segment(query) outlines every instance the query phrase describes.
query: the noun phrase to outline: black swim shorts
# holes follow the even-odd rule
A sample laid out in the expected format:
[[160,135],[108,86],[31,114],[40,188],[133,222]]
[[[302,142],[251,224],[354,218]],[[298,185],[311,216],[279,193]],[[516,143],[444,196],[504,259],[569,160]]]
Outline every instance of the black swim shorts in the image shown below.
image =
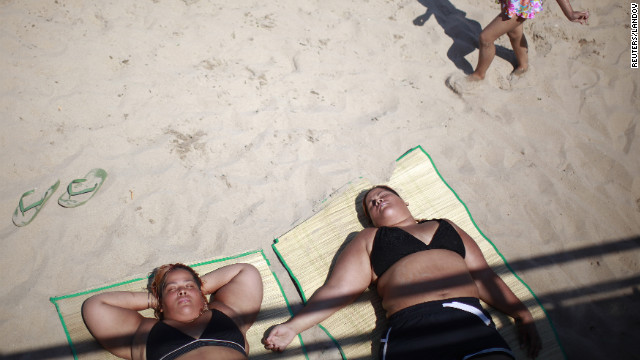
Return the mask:
[[491,353],[502,353],[515,359],[510,347],[498,332],[490,316],[482,307],[477,298],[466,297],[449,299],[418,304],[401,310],[390,317],[388,327],[383,333],[381,341],[379,359],[384,360],[426,360],[430,359],[445,360],[465,360]]

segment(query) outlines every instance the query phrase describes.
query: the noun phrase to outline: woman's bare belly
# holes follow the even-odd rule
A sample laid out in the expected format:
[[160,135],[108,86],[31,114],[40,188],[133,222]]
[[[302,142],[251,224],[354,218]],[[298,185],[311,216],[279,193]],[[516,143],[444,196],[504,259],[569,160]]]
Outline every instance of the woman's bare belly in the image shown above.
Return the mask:
[[377,291],[382,299],[382,305],[386,312],[387,317],[402,309],[424,302],[459,297],[478,297],[479,293],[463,258],[456,253],[448,250],[433,249],[408,255],[397,262],[384,273],[377,281]]

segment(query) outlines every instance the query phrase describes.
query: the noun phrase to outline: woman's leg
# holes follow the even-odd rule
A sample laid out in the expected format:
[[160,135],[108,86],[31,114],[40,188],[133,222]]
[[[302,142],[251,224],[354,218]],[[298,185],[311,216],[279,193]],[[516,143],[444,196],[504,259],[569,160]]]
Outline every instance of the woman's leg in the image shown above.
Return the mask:
[[[495,55],[495,47],[494,43],[499,37],[520,27],[520,34],[523,38],[522,31],[522,21],[525,20],[518,17],[510,18],[503,14],[500,14],[482,31],[479,37],[479,54],[478,63],[476,69],[472,74],[468,76],[468,80],[476,81],[479,80],[483,80],[490,65]],[[516,56],[518,59],[518,54],[516,51]]]
[[516,75],[521,75],[528,70],[528,44],[525,36],[523,32],[523,23],[525,19],[521,18],[518,18],[519,24],[517,27],[507,33],[509,37],[511,44],[517,60],[518,64],[517,68],[512,73]]

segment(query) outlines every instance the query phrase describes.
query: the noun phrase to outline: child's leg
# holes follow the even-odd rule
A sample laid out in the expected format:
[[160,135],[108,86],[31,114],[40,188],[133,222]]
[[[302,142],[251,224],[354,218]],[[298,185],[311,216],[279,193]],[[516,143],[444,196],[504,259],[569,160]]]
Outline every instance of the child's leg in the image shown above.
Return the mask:
[[528,70],[528,44],[525,36],[523,32],[523,22],[526,20],[522,18],[518,18],[519,25],[515,28],[507,33],[508,35],[514,52],[518,63],[518,67],[512,72],[516,75],[520,75]]
[[518,17],[510,18],[503,14],[500,14],[482,31],[479,37],[479,54],[478,63],[476,69],[472,74],[468,76],[468,80],[483,80],[488,69],[495,55],[495,48],[494,41],[498,39],[501,36],[515,29],[519,26],[522,27],[522,23]]

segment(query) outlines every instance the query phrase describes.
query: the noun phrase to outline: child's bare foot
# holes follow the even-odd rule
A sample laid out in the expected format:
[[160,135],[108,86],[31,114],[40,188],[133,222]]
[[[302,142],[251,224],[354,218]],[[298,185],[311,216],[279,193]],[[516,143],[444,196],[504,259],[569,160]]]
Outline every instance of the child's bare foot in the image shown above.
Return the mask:
[[535,73],[537,68],[530,66],[524,68],[517,68],[510,74],[506,77],[512,89],[531,87],[535,84],[536,78]]
[[474,72],[466,77],[467,81],[473,81],[475,82],[484,80],[484,77],[482,77]]
[[471,93],[480,83],[483,79],[478,76],[474,74],[469,75],[465,76],[461,74],[453,74],[446,79],[445,84],[453,91],[457,94],[460,95]]
[[512,72],[508,78],[509,80],[514,77],[518,77],[522,76],[529,70],[528,67],[529,66],[520,66],[513,71]]

